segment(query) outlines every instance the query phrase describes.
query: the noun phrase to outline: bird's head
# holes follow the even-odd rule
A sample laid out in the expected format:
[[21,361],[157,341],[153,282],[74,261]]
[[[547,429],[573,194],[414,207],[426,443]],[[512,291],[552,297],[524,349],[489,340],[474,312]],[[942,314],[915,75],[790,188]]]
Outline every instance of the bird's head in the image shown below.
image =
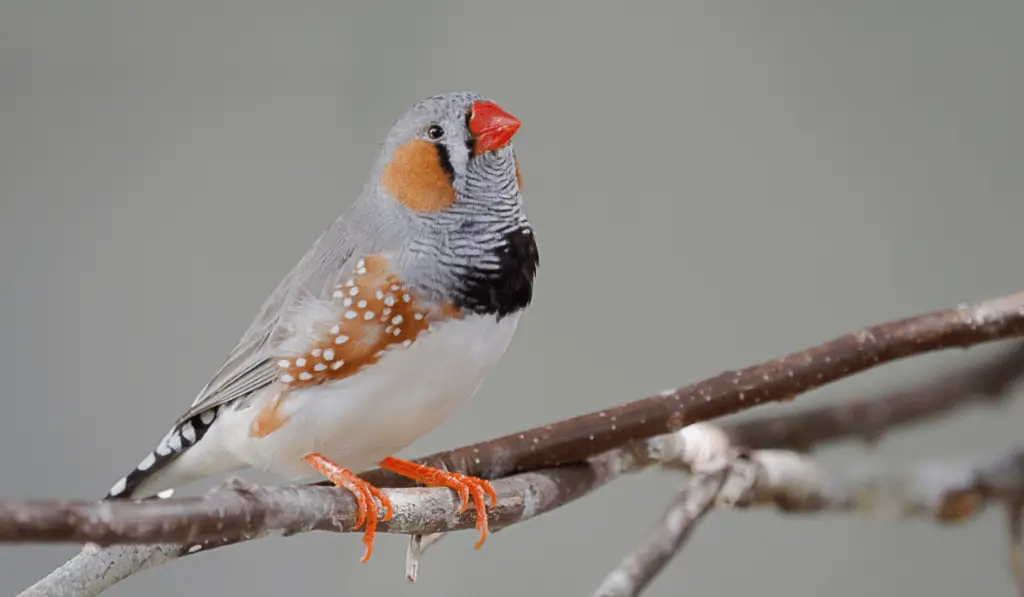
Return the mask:
[[510,141],[522,124],[494,102],[474,92],[455,92],[427,98],[417,103],[394,123],[381,150],[379,174],[380,189],[385,195],[417,213],[424,214],[441,212],[457,207],[459,203],[477,204],[484,209],[488,203],[507,201],[518,196],[521,181],[516,157]]

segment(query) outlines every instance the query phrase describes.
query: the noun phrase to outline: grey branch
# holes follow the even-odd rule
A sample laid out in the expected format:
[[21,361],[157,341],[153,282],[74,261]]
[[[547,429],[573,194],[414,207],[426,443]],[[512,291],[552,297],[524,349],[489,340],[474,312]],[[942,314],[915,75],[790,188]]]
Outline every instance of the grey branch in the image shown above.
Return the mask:
[[[990,505],[1003,504],[1012,514],[1011,522],[1019,516],[1019,505],[1024,499],[1024,447],[1018,448],[999,458],[988,461],[926,463],[904,474],[877,474],[857,479],[840,479],[821,468],[811,456],[786,450],[759,450],[745,453],[730,449],[725,441],[708,442],[702,450],[706,459],[729,458],[729,464],[717,471],[727,473],[724,480],[713,471],[694,474],[673,501],[658,524],[635,551],[624,559],[620,566],[605,578],[593,597],[633,597],[638,596],[679,550],[699,521],[712,506],[738,508],[773,507],[791,514],[852,513],[874,518],[927,518],[942,524],[962,523],[974,518]],[[1020,536],[1018,528],[1011,536],[1013,556],[1018,558]],[[676,459],[662,464],[675,468],[691,468],[684,460]],[[706,437],[713,437],[715,431],[707,429]]]
[[[611,409],[419,460],[492,479],[502,498],[492,518],[495,529],[532,517],[576,499],[621,475],[658,462],[684,462],[681,450],[704,449],[683,439],[689,433],[709,430],[699,422],[774,400],[782,400],[885,362],[943,348],[987,342],[1024,334],[1024,292],[868,328],[822,345],[741,371],[727,372],[691,386]],[[48,502],[0,503],[0,541],[88,541],[113,546],[104,549],[92,544],[59,569],[26,591],[22,595],[94,595],[134,572],[192,553],[273,534],[284,535],[316,529],[347,531],[351,522],[355,502],[347,492],[324,486],[261,488],[235,483],[199,498],[134,503]],[[744,423],[723,435],[747,439],[753,444],[816,443],[844,435],[874,433],[954,408],[973,394],[1002,394],[1023,368],[1024,355],[1015,352],[1017,361],[1003,365],[986,383],[982,372],[958,392],[947,392],[940,401],[915,392],[891,398],[892,407],[843,411],[841,405],[799,414],[826,422],[829,431],[801,440],[799,419]],[[453,496],[444,489],[404,489],[378,470],[362,475],[388,490],[396,507],[396,517],[378,530],[416,535],[440,533],[472,527],[471,512],[458,517]],[[414,577],[423,545],[411,545],[408,569]],[[498,467],[498,453],[508,469]],[[671,433],[658,436],[658,427]]]
[[[201,497],[138,502],[11,502],[0,504],[0,537],[10,541],[89,541],[98,544],[120,544],[105,548],[89,546],[56,571],[21,593],[21,597],[61,595],[80,597],[95,596],[132,573],[197,552],[270,535],[285,535],[314,530],[350,532],[356,503],[349,492],[331,487],[307,486],[257,487],[234,481]],[[533,518],[576,499],[621,476],[647,467],[664,459],[693,458],[694,450],[704,450],[705,439],[700,428],[686,428],[676,433],[653,438],[599,455],[577,465],[519,474],[492,482],[500,500],[489,514],[493,530]],[[378,526],[378,532],[428,534],[474,528],[473,509],[459,515],[457,497],[445,488],[385,488],[394,508],[393,519]],[[117,570],[111,570],[111,562],[117,562]]]
[[609,574],[595,593],[593,597],[631,597],[639,594],[667,564],[675,553],[681,548],[696,525],[712,507],[726,477],[727,470],[723,470],[695,475],[685,482],[659,521],[636,551],[625,558],[616,570]]

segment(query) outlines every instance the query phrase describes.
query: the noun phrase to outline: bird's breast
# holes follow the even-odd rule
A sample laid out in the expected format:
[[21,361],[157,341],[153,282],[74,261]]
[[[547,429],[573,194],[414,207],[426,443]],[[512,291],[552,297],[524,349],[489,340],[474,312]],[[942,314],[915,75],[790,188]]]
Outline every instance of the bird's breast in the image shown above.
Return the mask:
[[291,478],[307,477],[311,472],[300,459],[308,453],[317,452],[352,470],[363,470],[406,447],[442,422],[459,406],[474,395],[487,375],[506,352],[518,325],[520,312],[499,319],[493,315],[469,314],[435,324],[429,332],[425,331],[411,344],[393,347],[374,363],[347,377],[322,383],[290,388],[285,384],[276,384],[264,391],[251,407],[230,414],[241,419],[232,425],[231,450],[253,466],[271,470]]

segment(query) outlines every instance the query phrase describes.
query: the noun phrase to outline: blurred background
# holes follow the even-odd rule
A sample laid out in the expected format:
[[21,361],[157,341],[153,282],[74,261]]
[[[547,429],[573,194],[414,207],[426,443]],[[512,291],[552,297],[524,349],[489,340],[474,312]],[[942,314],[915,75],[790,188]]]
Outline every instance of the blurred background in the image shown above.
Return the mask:
[[[356,196],[388,126],[414,102],[431,94],[470,88],[492,97],[524,123],[515,140],[542,258],[534,303],[505,359],[474,400],[402,456],[415,457],[613,405],[814,344],[860,326],[1020,290],[1024,175],[1024,2],[1000,1],[887,0],[606,2],[596,0],[491,2],[205,2],[4,0],[0,5],[0,372],[4,387],[0,420],[0,498],[98,498],[149,451],[223,360],[265,297],[317,236]],[[358,565],[362,549],[357,535],[312,534],[254,542],[171,563],[127,579],[106,595],[269,595],[295,591],[336,594],[491,596],[588,594],[655,522],[679,479],[653,470],[618,482],[561,510],[495,534],[479,552],[472,532],[452,535],[427,555],[415,586],[404,582],[405,536],[380,535],[371,563]],[[820,596],[1008,594],[1012,589],[1002,514],[992,510],[978,522],[955,528],[834,516],[787,517],[771,512],[713,513],[647,594]],[[872,450],[852,441],[821,455],[836,473],[876,466],[899,469],[921,460],[993,455],[1019,441],[1024,404],[1001,410],[979,409],[888,437]],[[994,354],[985,347],[910,360],[853,378],[786,405],[760,408],[752,417],[877,392]],[[0,546],[0,594],[13,595],[77,552],[77,546]]]

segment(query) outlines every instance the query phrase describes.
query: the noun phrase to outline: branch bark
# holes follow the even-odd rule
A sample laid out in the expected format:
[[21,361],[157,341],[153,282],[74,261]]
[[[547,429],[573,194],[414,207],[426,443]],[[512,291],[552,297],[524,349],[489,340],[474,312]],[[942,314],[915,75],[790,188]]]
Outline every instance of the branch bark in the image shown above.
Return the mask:
[[[957,346],[965,347],[1024,334],[1024,292],[1008,296],[866,328],[822,345],[740,371],[728,371],[706,381],[613,408],[420,459],[424,463],[494,480],[502,499],[493,519],[495,529],[532,517],[575,499],[621,475],[664,459],[664,454],[681,454],[690,434],[708,431],[697,423],[773,401],[784,401],[830,382],[896,359]],[[185,555],[272,533],[287,534],[309,530],[347,530],[353,519],[354,501],[348,493],[320,485],[263,489],[237,484],[201,498],[182,498],[141,503],[21,502],[0,504],[0,541],[97,541],[103,543],[148,543],[152,545],[120,545],[105,549],[90,547],[22,595],[63,594],[56,587],[80,587],[70,595],[94,595],[132,572]],[[394,520],[379,526],[379,531],[428,534],[472,527],[469,513],[458,516],[452,494],[440,489],[408,488],[408,480],[377,469],[361,476],[388,490],[396,507]],[[887,422],[903,423],[949,407],[964,398],[950,395],[948,401],[926,401],[914,407],[873,411],[869,428],[885,429]],[[791,425],[766,424],[733,428],[732,435],[763,443],[810,441],[796,436]],[[820,408],[817,417],[834,417],[829,433],[846,436],[860,419],[835,417],[840,411]],[[89,582],[68,584],[71,577]],[[205,511],[210,504],[227,507]],[[828,439],[823,432],[813,442]]]
[[[741,370],[727,371],[698,383],[611,408],[419,459],[418,462],[488,479],[580,461],[628,442],[675,431],[687,425],[741,412],[763,403],[789,401],[801,394],[838,380],[892,361],[954,347],[961,348],[1024,335],[1024,292],[864,328],[820,345]],[[410,486],[410,480],[376,468],[360,476],[379,486]]]
[[640,594],[661,571],[687,540],[697,524],[711,508],[726,478],[727,469],[714,472],[695,475],[686,481],[639,549],[625,558],[618,568],[608,575],[594,593],[593,597],[633,597]]
[[752,449],[780,449],[809,450],[824,442],[830,443],[849,438],[859,438],[872,442],[893,429],[948,415],[951,411],[979,403],[1002,404],[1012,395],[1010,391],[1024,376],[1024,343],[1016,343],[992,360],[987,360],[970,367],[961,367],[935,378],[894,391],[884,392],[868,398],[838,400],[837,404],[807,409],[801,412],[754,419],[725,426],[733,444]]
[[[1024,499],[1024,447],[1019,447],[996,459],[976,462],[944,462],[921,465],[907,473],[869,476],[858,479],[840,479],[820,467],[811,456],[790,451],[767,449],[745,453],[732,451],[724,442],[706,445],[707,452],[721,451],[730,463],[718,471],[729,474],[724,479],[707,473],[694,475],[675,498],[657,525],[634,552],[625,558],[618,568],[607,576],[593,595],[597,597],[635,597],[642,592],[686,542],[696,525],[712,506],[740,508],[773,507],[790,514],[851,513],[877,518],[927,518],[942,524],[962,523],[977,517],[987,506],[999,504],[1011,511],[1011,525],[1019,518],[1019,505]],[[675,468],[688,468],[682,461],[673,460],[663,464]],[[1020,535],[1014,531],[1011,535],[1012,547],[1019,547]]]

